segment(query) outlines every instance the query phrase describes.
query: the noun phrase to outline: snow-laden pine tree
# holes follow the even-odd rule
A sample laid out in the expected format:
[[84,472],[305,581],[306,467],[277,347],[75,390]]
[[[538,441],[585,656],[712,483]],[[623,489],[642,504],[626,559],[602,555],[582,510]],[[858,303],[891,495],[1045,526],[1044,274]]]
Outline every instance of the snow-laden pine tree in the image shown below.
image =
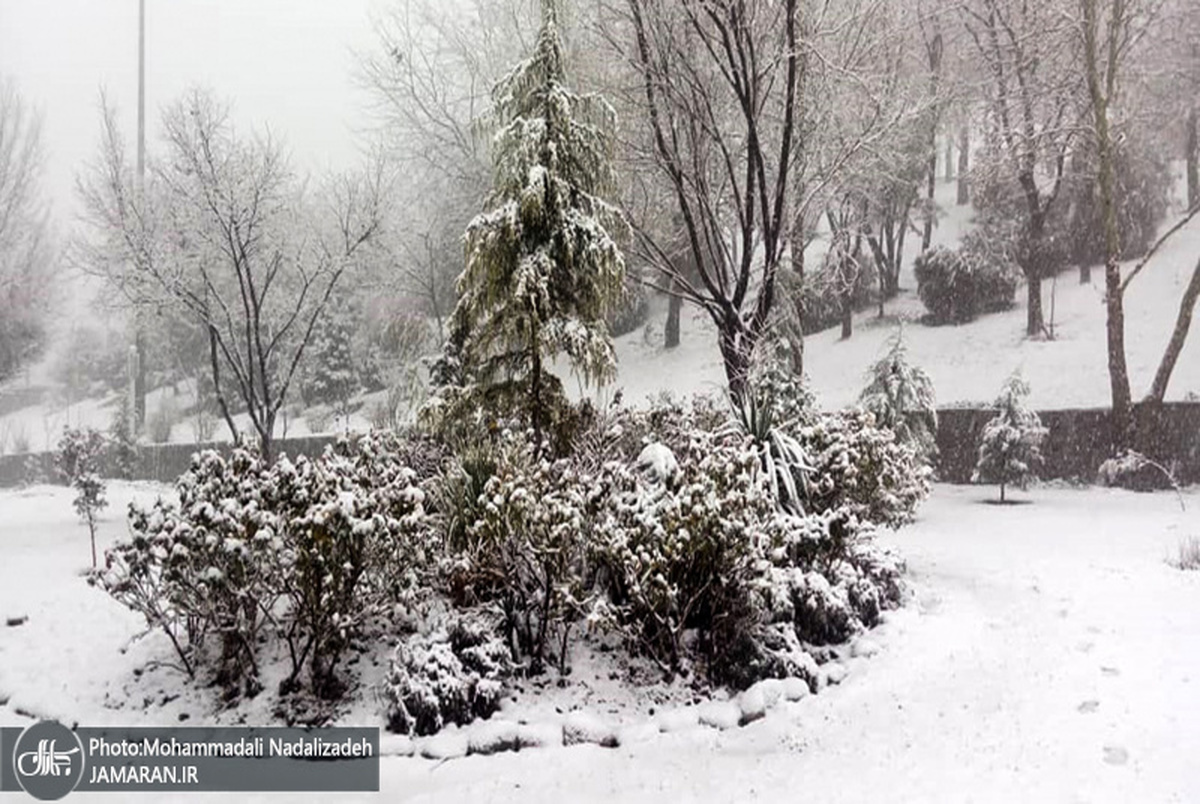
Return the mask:
[[998,414],[984,426],[979,449],[979,457],[972,480],[978,483],[999,483],[1001,503],[1005,501],[1006,485],[1015,484],[1024,489],[1030,480],[1035,478],[1042,461],[1040,446],[1048,431],[1042,425],[1038,414],[1025,406],[1025,400],[1030,391],[1029,385],[1017,373],[1008,379],[995,403]]
[[935,392],[932,381],[922,369],[909,363],[901,331],[893,337],[888,354],[873,365],[869,373],[870,381],[860,394],[859,405],[874,416],[876,424],[892,430],[898,441],[911,445],[923,460],[929,461],[936,452],[937,417]]
[[557,0],[542,0],[542,23],[534,54],[516,66],[493,90],[494,114],[499,128],[493,142],[494,182],[490,210],[475,217],[466,230],[466,265],[459,279],[460,299],[453,316],[448,356],[461,369],[441,401],[451,406],[441,411],[452,418],[478,408],[493,415],[520,414],[540,439],[565,401],[560,382],[546,367],[555,356],[564,354],[587,382],[607,380],[615,371],[615,356],[604,316],[619,297],[624,273],[623,256],[611,233],[623,223],[619,213],[603,199],[612,189],[611,153],[616,114],[600,96],[574,94],[566,85],[563,45],[559,35]]

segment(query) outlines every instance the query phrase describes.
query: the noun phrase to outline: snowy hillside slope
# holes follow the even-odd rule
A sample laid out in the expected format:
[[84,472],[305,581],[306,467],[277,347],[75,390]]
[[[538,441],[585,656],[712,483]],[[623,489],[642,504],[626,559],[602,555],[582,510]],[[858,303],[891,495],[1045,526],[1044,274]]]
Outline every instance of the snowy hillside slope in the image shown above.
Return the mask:
[[[960,326],[927,327],[918,322],[925,310],[917,297],[910,264],[917,251],[910,245],[901,278],[902,294],[887,304],[883,320],[873,308],[857,314],[852,338],[842,341],[837,327],[806,338],[806,371],[821,404],[832,409],[852,404],[865,382],[865,373],[887,350],[889,340],[902,323],[911,359],[932,376],[940,405],[991,402],[1006,377],[1019,368],[1032,386],[1031,405],[1041,409],[1108,406],[1109,400],[1102,271],[1092,271],[1092,284],[1080,285],[1074,268],[1043,284],[1044,304],[1048,324],[1053,310],[1055,341],[1025,338],[1025,286],[1019,285],[1015,307]],[[1130,376],[1135,400],[1146,394],[1175,322],[1179,301],[1200,252],[1200,219],[1196,219],[1170,241],[1131,285],[1126,297],[1126,339]],[[664,391],[687,395],[698,391],[721,392],[726,384],[714,329],[704,312],[685,307],[682,344],[671,352],[661,348],[661,335],[647,343],[642,330],[617,340],[618,378],[599,398],[610,397],[619,387],[630,402]],[[1166,399],[1183,399],[1189,391],[1200,395],[1200,333],[1193,332],[1181,354]],[[970,224],[971,208],[953,206],[953,184],[941,184],[937,195],[944,212],[933,242],[953,245]],[[650,327],[661,332],[661,314]]]

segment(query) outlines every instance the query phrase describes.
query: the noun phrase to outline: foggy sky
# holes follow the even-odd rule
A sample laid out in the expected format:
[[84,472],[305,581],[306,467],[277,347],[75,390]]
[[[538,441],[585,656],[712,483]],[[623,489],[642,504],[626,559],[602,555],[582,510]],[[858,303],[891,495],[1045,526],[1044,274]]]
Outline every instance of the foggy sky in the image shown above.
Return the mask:
[[[369,125],[369,96],[354,84],[355,51],[372,49],[371,11],[387,8],[387,0],[146,0],[146,72],[147,148],[156,151],[161,109],[191,86],[205,86],[230,105],[238,128],[268,129],[287,143],[296,170],[344,169],[356,163],[363,139],[357,135]],[[98,98],[101,87],[119,110],[121,129],[131,150],[136,142],[138,0],[0,0],[0,73],[13,80],[26,102],[42,112],[46,165],[45,186],[52,199],[59,230],[66,229],[79,207],[74,197],[74,174],[96,153],[99,136]]]

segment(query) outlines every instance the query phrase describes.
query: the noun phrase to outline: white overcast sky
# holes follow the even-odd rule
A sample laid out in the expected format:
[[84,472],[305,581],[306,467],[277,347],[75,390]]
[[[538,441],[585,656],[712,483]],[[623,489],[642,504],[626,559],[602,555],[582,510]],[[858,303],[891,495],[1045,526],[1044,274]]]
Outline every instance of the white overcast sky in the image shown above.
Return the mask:
[[[287,142],[294,167],[300,170],[344,169],[356,163],[362,138],[357,135],[369,125],[368,96],[354,84],[355,52],[374,47],[370,13],[387,8],[387,0],[146,0],[147,142],[151,150],[157,145],[159,110],[191,86],[206,86],[231,104],[238,127],[266,128]],[[68,225],[77,208],[73,190],[74,174],[96,151],[98,136],[98,99],[101,86],[118,107],[127,142],[133,147],[136,133],[138,0],[0,0],[0,74],[12,79],[27,102],[42,112],[47,161],[46,181],[60,225]]]

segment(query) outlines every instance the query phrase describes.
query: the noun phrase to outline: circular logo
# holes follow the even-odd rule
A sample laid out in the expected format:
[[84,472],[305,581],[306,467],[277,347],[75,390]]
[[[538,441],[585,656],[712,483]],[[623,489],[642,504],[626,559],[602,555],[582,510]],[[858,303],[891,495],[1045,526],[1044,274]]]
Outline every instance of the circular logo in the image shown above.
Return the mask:
[[58,800],[74,790],[82,778],[84,770],[84,755],[82,745],[77,735],[64,725],[53,721],[42,721],[26,728],[17,740],[13,758],[13,765],[18,782],[27,793],[39,800]]

